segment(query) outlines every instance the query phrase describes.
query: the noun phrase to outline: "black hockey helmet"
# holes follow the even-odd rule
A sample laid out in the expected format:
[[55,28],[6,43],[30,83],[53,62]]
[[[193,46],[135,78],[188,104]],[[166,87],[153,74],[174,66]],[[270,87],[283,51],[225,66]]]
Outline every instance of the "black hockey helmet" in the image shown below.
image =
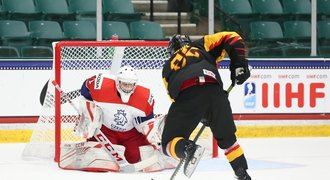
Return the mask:
[[189,45],[191,42],[190,37],[186,35],[174,34],[170,39],[169,44],[167,50],[167,52],[171,55],[173,55],[177,50],[186,45]]

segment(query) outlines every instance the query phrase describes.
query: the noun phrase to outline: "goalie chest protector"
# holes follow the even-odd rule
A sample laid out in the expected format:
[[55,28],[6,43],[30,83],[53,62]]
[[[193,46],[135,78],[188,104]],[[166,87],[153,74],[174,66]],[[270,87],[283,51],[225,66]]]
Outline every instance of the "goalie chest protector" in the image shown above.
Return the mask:
[[90,78],[86,81],[86,85],[94,101],[101,103],[117,104],[121,104],[130,106],[135,108],[143,112],[144,112],[144,116],[150,115],[149,114],[153,112],[154,101],[153,96],[151,93],[150,89],[147,88],[140,85],[137,85],[128,102],[127,103],[123,103],[120,97],[120,95],[117,91],[115,80],[113,77],[104,75],[105,74],[99,74],[96,76],[94,76]]

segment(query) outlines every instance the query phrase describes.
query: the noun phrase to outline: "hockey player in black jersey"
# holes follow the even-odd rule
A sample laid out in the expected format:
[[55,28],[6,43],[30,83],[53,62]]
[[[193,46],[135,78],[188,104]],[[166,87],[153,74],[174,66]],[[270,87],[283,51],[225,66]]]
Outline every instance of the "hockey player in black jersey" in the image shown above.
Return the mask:
[[185,158],[187,167],[195,169],[205,149],[189,140],[190,135],[202,119],[206,119],[205,123],[210,127],[219,147],[223,150],[238,180],[250,180],[251,178],[247,172],[248,167],[247,162],[242,149],[238,143],[235,135],[236,127],[233,120],[232,111],[227,93],[223,88],[222,78],[218,72],[218,64],[227,52],[230,59],[230,63],[231,79],[233,83],[240,85],[244,83],[250,76],[250,72],[248,66],[248,61],[245,55],[245,47],[244,42],[240,35],[234,32],[221,32],[214,34],[205,36],[195,41],[191,41],[189,37],[185,35],[174,35],[170,40],[168,50],[170,57],[165,63],[162,71],[162,75],[165,86],[172,101],[172,103],[169,109],[162,136],[162,142],[163,150],[166,155],[174,157],[178,159]]

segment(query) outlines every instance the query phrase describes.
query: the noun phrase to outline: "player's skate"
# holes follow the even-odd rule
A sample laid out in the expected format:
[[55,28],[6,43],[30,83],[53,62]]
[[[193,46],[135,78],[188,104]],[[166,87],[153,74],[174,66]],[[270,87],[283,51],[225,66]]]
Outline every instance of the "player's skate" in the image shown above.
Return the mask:
[[251,180],[251,178],[247,172],[246,169],[240,168],[236,170],[235,169],[235,174],[237,179],[240,180]]
[[184,168],[184,174],[188,177],[190,178],[194,172],[205,150],[205,148],[195,144],[194,142],[190,142],[190,144],[186,147],[185,154],[186,154]]

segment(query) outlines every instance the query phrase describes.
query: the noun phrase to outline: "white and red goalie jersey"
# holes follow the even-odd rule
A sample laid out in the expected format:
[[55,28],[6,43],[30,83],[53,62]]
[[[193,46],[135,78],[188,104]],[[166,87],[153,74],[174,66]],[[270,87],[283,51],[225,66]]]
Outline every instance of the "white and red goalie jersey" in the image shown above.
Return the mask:
[[120,95],[117,91],[115,78],[111,76],[103,74],[99,74],[86,80],[83,85],[81,89],[81,95],[88,100],[92,101],[99,107],[100,107],[103,113],[103,125],[113,131],[122,132],[126,132],[136,128],[139,132],[143,133],[142,127],[148,123],[147,121],[153,119],[154,115],[153,113],[154,101],[151,91],[147,88],[137,84],[133,94],[130,96],[129,100],[126,104],[121,100]]
[[[65,169],[73,169],[99,171],[119,171],[119,167],[116,161],[112,160],[107,153],[101,149],[98,145],[92,144],[97,140],[93,137],[95,130],[99,128],[112,144],[116,145],[117,150],[121,151],[117,153],[123,153],[127,161],[132,164],[148,159],[152,156],[157,155],[157,160],[143,169],[145,172],[157,171],[168,168],[176,167],[167,162],[157,149],[160,148],[160,136],[158,132],[159,118],[155,118],[153,113],[154,101],[151,91],[147,88],[140,85],[136,85],[134,92],[130,95],[129,99],[126,103],[121,100],[120,93],[117,91],[116,80],[113,76],[103,74],[99,74],[86,80],[83,84],[81,90],[81,94],[83,97],[80,102],[80,120],[75,130],[77,134],[87,138],[87,142],[82,145],[67,146],[62,150],[64,155],[61,155],[61,166]],[[83,154],[79,149],[81,147],[89,149]],[[79,152],[73,154],[72,152]]]
[[[87,123],[87,128],[89,141],[95,141],[95,138],[92,137],[96,128],[101,128],[101,130],[113,144],[122,145],[125,147],[125,157],[129,163],[137,163],[140,159],[139,147],[147,145],[159,144],[160,139],[153,143],[156,127],[153,131],[154,121],[154,112],[153,114],[154,100],[151,91],[147,88],[140,85],[136,85],[134,92],[130,95],[129,99],[125,104],[121,99],[120,94],[117,90],[116,82],[115,78],[109,75],[99,74],[86,80],[81,89],[81,94],[84,98],[80,106],[81,110],[83,110],[81,122],[83,122],[89,119],[91,123]],[[84,123],[79,127],[85,127]],[[83,130],[83,134],[87,134],[85,130]],[[77,128],[80,129],[86,129],[86,128]]]

